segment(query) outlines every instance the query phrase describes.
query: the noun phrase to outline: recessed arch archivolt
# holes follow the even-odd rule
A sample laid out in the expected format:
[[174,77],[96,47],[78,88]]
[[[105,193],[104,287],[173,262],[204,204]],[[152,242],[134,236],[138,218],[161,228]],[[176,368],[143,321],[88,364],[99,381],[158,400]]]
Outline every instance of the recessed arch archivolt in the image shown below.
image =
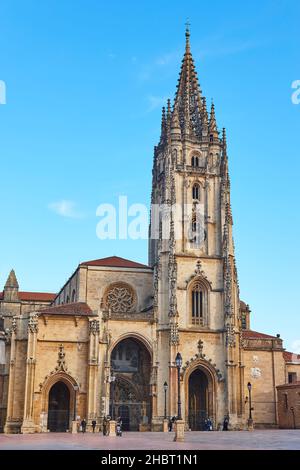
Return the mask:
[[142,344],[146,349],[150,355],[152,362],[153,354],[153,350],[150,339],[138,333],[134,332],[128,332],[121,335],[116,339],[111,342],[108,353],[110,358],[112,352],[117,345],[122,341],[126,339],[133,339]]
[[59,371],[46,376],[44,382],[39,385],[42,396],[42,410],[47,412],[48,408],[49,393],[53,385],[58,382],[62,382],[68,387],[70,394],[71,401],[73,401],[74,390],[74,386],[77,386],[80,392],[79,384],[77,380],[68,373],[64,371]]
[[207,358],[205,354],[201,353],[197,353],[196,355],[191,358],[187,361],[185,363],[182,368],[182,377],[187,381],[189,377],[193,371],[199,368],[212,380],[215,382],[223,382],[224,379],[220,371],[217,367],[215,363],[213,363],[212,359]]

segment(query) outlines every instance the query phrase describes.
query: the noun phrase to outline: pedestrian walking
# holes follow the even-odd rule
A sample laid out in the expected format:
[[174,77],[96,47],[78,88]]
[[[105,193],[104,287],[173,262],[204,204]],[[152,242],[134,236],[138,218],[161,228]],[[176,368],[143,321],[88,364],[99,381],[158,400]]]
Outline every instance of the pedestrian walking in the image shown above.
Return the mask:
[[94,419],[92,422],[92,432],[95,433],[96,423],[96,422]]

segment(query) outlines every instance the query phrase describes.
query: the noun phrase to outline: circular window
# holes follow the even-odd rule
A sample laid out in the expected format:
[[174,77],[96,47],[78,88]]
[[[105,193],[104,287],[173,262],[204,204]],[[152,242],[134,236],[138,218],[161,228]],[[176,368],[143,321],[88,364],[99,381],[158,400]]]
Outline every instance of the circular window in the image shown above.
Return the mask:
[[133,289],[128,285],[124,283],[117,283],[110,286],[106,292],[104,301],[107,309],[114,313],[119,312],[128,312],[132,310],[134,306],[135,302],[135,295]]

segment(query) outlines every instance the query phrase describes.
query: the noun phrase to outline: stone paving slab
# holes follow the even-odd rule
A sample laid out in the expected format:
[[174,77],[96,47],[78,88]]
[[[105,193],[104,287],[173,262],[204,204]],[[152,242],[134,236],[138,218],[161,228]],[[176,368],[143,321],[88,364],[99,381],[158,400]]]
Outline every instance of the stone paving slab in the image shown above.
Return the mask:
[[300,430],[256,430],[252,432],[243,431],[215,432],[185,432],[185,439],[183,443],[174,442],[174,433],[136,432],[124,433],[122,437],[106,437],[98,433],[75,434],[61,433],[29,434],[10,435],[0,434],[0,450],[115,450],[176,450],[206,450],[300,450]]

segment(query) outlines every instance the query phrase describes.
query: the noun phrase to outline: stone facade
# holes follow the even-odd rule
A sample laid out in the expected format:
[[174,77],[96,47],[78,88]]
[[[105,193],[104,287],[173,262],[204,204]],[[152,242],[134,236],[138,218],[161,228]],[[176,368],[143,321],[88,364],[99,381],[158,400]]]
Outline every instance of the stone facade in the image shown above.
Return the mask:
[[300,429],[300,381],[296,382],[282,385],[277,387],[278,400],[279,427],[287,429]]
[[[149,267],[117,256],[81,263],[58,294],[21,293],[14,272],[10,274],[0,300],[1,332],[0,339],[2,363],[0,371],[0,426],[6,433],[21,432],[25,433],[72,430],[74,422],[86,418],[89,431],[93,420],[101,427],[105,416],[122,417],[125,430],[162,430],[164,418],[178,415],[178,382],[180,387],[182,419],[186,429],[198,430],[204,428],[206,418],[211,418],[215,429],[220,429],[226,416],[232,429],[245,429],[249,409],[248,382],[252,383],[252,406],[255,426],[278,427],[278,404],[276,387],[287,382],[292,373],[300,374],[300,364],[284,348],[281,338],[252,331],[250,327],[250,307],[240,300],[232,230],[233,220],[231,212],[227,146],[225,129],[219,135],[213,103],[209,114],[197,80],[187,29],[185,52],[173,109],[170,103],[163,110],[160,140],[154,151],[152,194],[152,208],[149,243]],[[179,352],[183,360],[179,371],[176,366],[175,357]]]

